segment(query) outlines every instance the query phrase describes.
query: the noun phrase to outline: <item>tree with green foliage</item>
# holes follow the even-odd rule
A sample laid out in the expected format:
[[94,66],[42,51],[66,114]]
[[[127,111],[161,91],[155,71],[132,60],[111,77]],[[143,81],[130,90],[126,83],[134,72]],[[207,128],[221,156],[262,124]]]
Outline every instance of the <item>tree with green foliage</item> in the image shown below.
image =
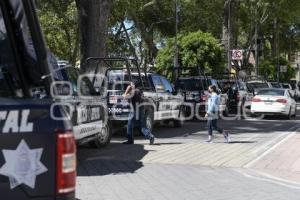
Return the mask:
[[[145,0],[141,1],[131,0],[37,0],[38,4],[39,14],[49,47],[59,58],[68,60],[73,63],[80,58],[84,60],[90,56],[121,55],[138,57],[141,64],[154,63],[161,47],[168,46],[171,38],[175,36],[175,0]],[[230,35],[231,41],[231,49],[247,49],[243,67],[249,66],[248,60],[255,47],[255,25],[257,21],[260,55],[261,60],[269,60],[278,55],[286,56],[300,49],[300,19],[299,15],[300,1],[286,0],[249,0],[245,1],[233,0],[177,0],[179,4],[179,32],[188,34],[199,30],[210,33],[222,43],[226,49],[227,36]],[[233,27],[226,27],[229,20]],[[229,17],[229,8],[231,8],[231,21]],[[170,53],[172,48],[171,44]]]
[[[205,72],[211,74],[224,72],[224,62],[222,54],[224,50],[218,40],[209,33],[208,34],[200,31],[191,33],[184,34],[180,34],[179,39],[179,60],[180,66],[187,67],[201,67],[205,69]],[[165,75],[169,78],[171,77],[173,69],[174,57],[174,38],[168,40],[167,45],[158,52],[157,61],[157,69],[160,73]]]
[[79,60],[84,61],[89,57],[95,56],[97,57],[106,56],[106,48],[108,29],[108,22],[110,15],[110,8],[113,2],[114,1],[109,0],[37,0],[38,13],[45,36],[50,49],[59,59],[67,60],[74,65]]
[[[273,80],[276,81],[277,79],[277,59],[272,59],[270,60],[263,60],[260,66],[260,74],[269,80]],[[287,72],[281,72],[280,75],[280,79],[279,77],[280,82],[288,82],[293,78],[294,78],[296,74],[296,70],[293,68],[291,66],[289,62],[286,58],[282,57],[280,57],[279,60],[279,65],[282,66],[287,66]]]
[[48,45],[51,51],[60,59],[67,60],[74,65],[79,56],[79,36],[78,19],[76,6],[74,0],[37,0],[38,13],[43,31]]

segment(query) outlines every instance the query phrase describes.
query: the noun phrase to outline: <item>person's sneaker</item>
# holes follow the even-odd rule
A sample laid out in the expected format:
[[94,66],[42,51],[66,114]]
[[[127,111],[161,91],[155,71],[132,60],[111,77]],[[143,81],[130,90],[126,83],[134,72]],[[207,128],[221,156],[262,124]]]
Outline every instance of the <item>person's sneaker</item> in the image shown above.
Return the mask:
[[153,145],[154,144],[155,138],[153,135],[150,139],[150,145]]
[[210,137],[209,135],[208,140],[204,141],[207,143],[213,143],[213,140],[211,135]]
[[227,132],[225,132],[225,139],[227,143],[231,143],[231,139],[229,133]]
[[132,140],[128,140],[124,142],[121,144],[128,145],[134,144],[134,141]]
[[213,143],[213,140],[211,139],[209,139],[204,142],[208,143]]

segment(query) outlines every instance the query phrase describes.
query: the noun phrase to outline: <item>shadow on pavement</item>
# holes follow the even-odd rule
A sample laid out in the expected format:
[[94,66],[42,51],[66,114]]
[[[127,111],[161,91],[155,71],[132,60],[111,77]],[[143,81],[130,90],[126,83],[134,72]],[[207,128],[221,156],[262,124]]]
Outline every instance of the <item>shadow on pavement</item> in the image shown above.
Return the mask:
[[[250,144],[257,143],[257,141],[231,141],[230,143],[224,142],[226,141],[222,142],[219,142],[213,141],[214,144],[224,144],[222,143],[227,144]],[[207,143],[206,141],[205,143]]]
[[[255,134],[259,133],[260,134],[266,134],[273,133],[275,130],[279,132],[284,132],[288,131],[288,127],[293,127],[295,124],[295,120],[300,120],[299,114],[298,117],[291,120],[286,120],[280,117],[276,116],[269,116],[264,119],[260,120],[219,120],[218,125],[222,128],[228,131],[233,135],[246,133]],[[186,121],[182,128],[176,128],[172,127],[172,124],[157,124],[153,130],[153,134],[158,138],[164,139],[182,137],[186,138],[193,137],[201,137],[206,136],[206,121],[201,121],[194,120],[190,121]],[[118,136],[124,137],[127,130],[123,128],[118,130],[115,134]],[[136,137],[141,135],[136,128],[135,133]]]
[[78,163],[77,176],[99,176],[112,174],[129,173],[133,173],[137,170],[143,167],[143,163],[140,160],[149,152],[144,149],[144,145],[137,144],[133,145],[125,145],[118,143],[113,143],[101,150],[97,149],[91,149],[87,147],[79,147],[78,149],[77,156],[79,161]]
[[250,144],[257,143],[257,141],[232,141],[228,144]]

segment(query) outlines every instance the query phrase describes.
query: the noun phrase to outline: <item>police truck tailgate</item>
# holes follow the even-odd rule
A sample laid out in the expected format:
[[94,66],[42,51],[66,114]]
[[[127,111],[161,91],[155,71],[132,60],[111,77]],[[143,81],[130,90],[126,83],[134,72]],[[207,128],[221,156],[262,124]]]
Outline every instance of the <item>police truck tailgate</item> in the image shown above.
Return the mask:
[[[70,127],[67,122],[52,120],[50,113],[50,105],[45,100],[38,102],[33,102],[33,100],[24,101],[16,100],[12,100],[8,101],[4,99],[0,99],[0,188],[1,200],[46,199],[56,199],[57,187],[57,174],[56,170],[57,162],[57,132],[65,132],[65,127]],[[53,109],[53,114],[59,115],[60,110]],[[64,199],[68,199],[66,196]]]

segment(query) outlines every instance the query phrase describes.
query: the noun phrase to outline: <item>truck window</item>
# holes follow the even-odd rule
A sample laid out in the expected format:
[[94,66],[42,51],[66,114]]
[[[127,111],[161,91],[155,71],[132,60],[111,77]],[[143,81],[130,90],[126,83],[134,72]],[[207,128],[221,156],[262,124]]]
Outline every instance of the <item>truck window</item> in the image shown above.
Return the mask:
[[201,79],[200,80],[198,79],[182,79],[176,84],[178,84],[177,87],[182,90],[193,91],[203,91],[204,89],[203,85],[205,85],[204,83],[205,81]]
[[164,86],[166,92],[172,93],[173,92],[173,88],[169,81],[165,78],[163,77],[161,77],[162,82]]
[[154,86],[163,86],[162,82],[159,76],[152,76],[152,79]]
[[1,84],[0,91],[0,97],[11,97],[22,96],[22,93],[19,86],[18,85],[18,80],[16,76],[15,77],[16,71],[15,72],[16,67],[15,58],[12,52],[12,49],[7,33],[6,25],[2,15],[1,6],[0,9],[0,86]]

